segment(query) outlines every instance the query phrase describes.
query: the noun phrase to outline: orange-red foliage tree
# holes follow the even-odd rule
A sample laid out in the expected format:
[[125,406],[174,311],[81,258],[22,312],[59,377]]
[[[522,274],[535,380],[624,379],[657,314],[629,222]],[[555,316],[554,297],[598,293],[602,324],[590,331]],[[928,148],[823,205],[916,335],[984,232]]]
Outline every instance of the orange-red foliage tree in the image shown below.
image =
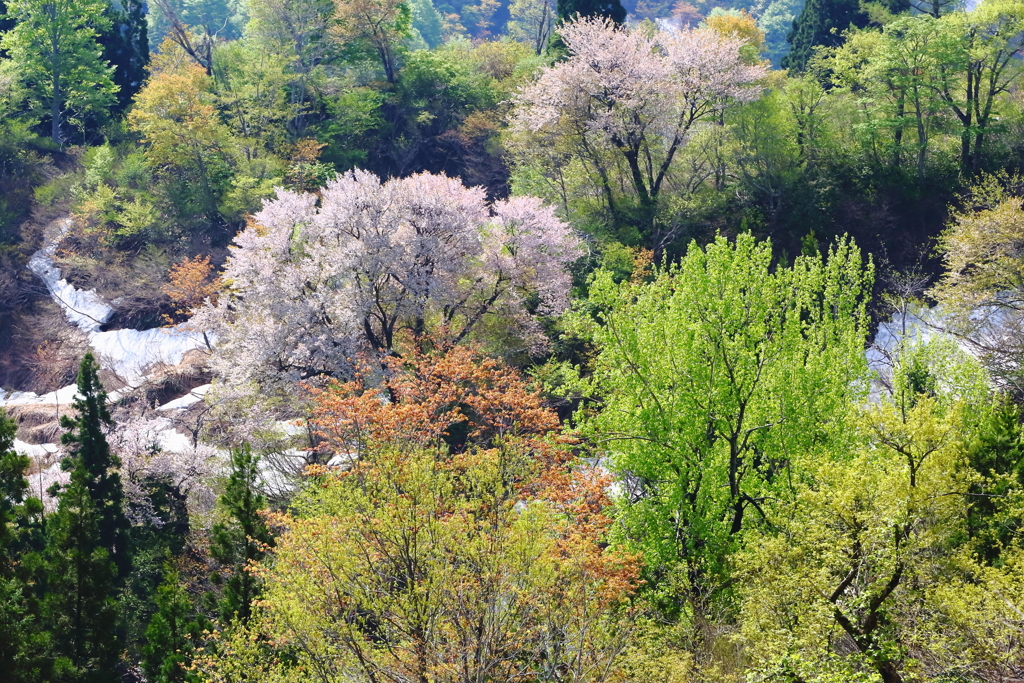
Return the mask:
[[168,283],[163,287],[163,291],[170,299],[174,308],[174,316],[165,316],[169,322],[176,322],[175,318],[179,319],[190,317],[198,307],[208,300],[215,305],[221,284],[215,276],[209,256],[201,257],[197,256],[174,265],[170,270]]
[[[316,671],[322,681],[460,681],[572,680],[599,683],[613,679],[615,658],[629,640],[632,622],[628,600],[638,582],[638,557],[605,548],[607,478],[576,456],[574,440],[560,437],[558,418],[517,371],[468,347],[452,347],[388,360],[382,372],[375,366],[354,381],[313,390],[314,422],[327,452],[342,456],[339,467],[311,467],[312,483],[289,514],[275,517],[283,529],[271,564],[261,570],[267,586],[263,609],[254,624],[276,645],[289,650],[294,666]],[[227,645],[233,656],[200,663],[211,680],[235,680],[246,645],[240,639]],[[269,660],[254,651],[252,661]],[[282,673],[264,669],[268,679]]]

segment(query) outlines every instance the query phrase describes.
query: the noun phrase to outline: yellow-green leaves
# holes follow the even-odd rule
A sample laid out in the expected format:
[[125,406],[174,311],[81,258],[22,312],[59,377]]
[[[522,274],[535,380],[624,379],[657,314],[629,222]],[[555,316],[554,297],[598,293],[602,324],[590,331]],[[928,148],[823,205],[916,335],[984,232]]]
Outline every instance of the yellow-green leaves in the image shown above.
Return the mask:
[[935,621],[950,618],[950,589],[971,581],[964,572],[964,530],[968,487],[974,476],[967,466],[964,448],[979,413],[954,387],[936,391],[941,381],[909,401],[902,393],[862,406],[846,426],[855,433],[851,451],[807,466],[791,500],[775,506],[769,524],[750,534],[736,564],[741,575],[741,640],[761,673],[783,674],[807,681],[872,680],[895,681],[914,680],[920,674],[936,675],[952,662],[950,647],[929,643]]

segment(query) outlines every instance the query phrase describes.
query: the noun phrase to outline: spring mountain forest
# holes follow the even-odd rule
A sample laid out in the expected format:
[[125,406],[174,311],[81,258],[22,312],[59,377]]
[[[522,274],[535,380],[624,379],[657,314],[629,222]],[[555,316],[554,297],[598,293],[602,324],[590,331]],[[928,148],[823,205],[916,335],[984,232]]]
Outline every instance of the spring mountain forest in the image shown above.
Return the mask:
[[1018,683],[1024,680],[1024,0],[0,0],[0,683]]

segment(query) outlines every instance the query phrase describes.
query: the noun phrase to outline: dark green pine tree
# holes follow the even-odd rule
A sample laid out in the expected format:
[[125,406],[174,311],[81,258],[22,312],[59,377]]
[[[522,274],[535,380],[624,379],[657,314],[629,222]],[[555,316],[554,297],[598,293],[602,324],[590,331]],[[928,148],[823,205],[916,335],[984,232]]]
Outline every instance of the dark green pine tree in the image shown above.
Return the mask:
[[[804,71],[816,48],[820,46],[837,47],[843,44],[844,39],[842,33],[852,27],[863,28],[869,24],[868,13],[861,8],[861,0],[807,0],[802,11],[793,22],[793,27],[787,39],[791,46],[789,53],[781,59],[781,67],[795,71]],[[910,0],[882,0],[878,3],[894,14],[910,11]]]
[[43,509],[39,498],[25,497],[29,486],[24,474],[29,466],[29,458],[18,454],[14,449],[15,423],[0,410],[0,673],[0,679],[12,683],[28,683],[45,679],[49,675],[45,653],[47,634],[40,629],[38,600],[33,587],[37,582],[38,555],[42,544],[41,522]]
[[230,522],[215,525],[212,530],[211,545],[211,555],[227,569],[229,574],[220,604],[221,617],[226,622],[236,619],[244,623],[251,617],[252,605],[260,590],[259,581],[245,568],[252,562],[258,561],[264,557],[267,547],[273,545],[273,539],[260,513],[265,508],[265,500],[258,490],[258,460],[247,444],[231,453],[231,474],[224,493],[218,501],[228,514]]
[[1021,409],[1005,398],[982,425],[979,435],[969,447],[967,453],[969,465],[982,477],[970,485],[968,496],[967,530],[980,556],[990,563],[997,563],[1003,548],[1007,547],[1024,526],[1024,522],[1012,508],[1012,491],[1024,489],[1024,432],[1020,423]]
[[113,82],[118,86],[116,114],[125,111],[135,95],[141,88],[146,78],[150,59],[146,13],[146,3],[142,0],[111,0],[105,12],[109,26],[97,39],[103,50],[103,58],[114,67]]
[[209,626],[195,608],[186,591],[181,587],[177,571],[167,568],[164,581],[158,588],[155,597],[157,611],[150,621],[146,631],[147,644],[143,648],[143,668],[150,683],[184,683],[198,680],[188,669],[194,651],[202,637],[202,631]]
[[72,474],[71,481],[60,494],[58,511],[48,519],[47,574],[47,592],[44,601],[44,615],[52,634],[51,646],[55,680],[79,683],[99,683],[114,680],[121,648],[117,630],[118,612],[115,596],[117,570],[100,538],[100,513],[89,494],[84,467],[77,467]]
[[557,0],[557,12],[559,20],[564,21],[572,19],[578,15],[582,17],[603,16],[608,17],[618,24],[624,23],[627,12],[619,0]]
[[72,405],[78,416],[73,419],[66,416],[61,418],[61,426],[68,431],[62,436],[62,443],[70,447],[70,456],[63,461],[62,467],[80,475],[97,511],[100,545],[107,550],[117,569],[117,579],[123,579],[131,571],[130,542],[130,525],[124,513],[124,496],[119,472],[120,460],[111,452],[104,433],[112,423],[107,407],[107,396],[98,377],[99,367],[91,353],[87,353],[82,360],[77,381],[78,394]]
[[51,647],[55,680],[79,683],[107,682],[115,679],[122,649],[116,597],[124,575],[130,568],[127,534],[128,525],[123,512],[123,494],[119,475],[115,469],[120,463],[111,453],[103,432],[111,422],[106,406],[106,396],[98,377],[98,367],[92,355],[87,353],[81,364],[77,383],[78,395],[73,405],[78,415],[76,419],[62,418],[62,426],[69,430],[62,442],[71,447],[71,454],[61,465],[71,470],[70,482],[59,492],[58,511],[47,520],[46,576],[48,584],[42,612],[51,632]]

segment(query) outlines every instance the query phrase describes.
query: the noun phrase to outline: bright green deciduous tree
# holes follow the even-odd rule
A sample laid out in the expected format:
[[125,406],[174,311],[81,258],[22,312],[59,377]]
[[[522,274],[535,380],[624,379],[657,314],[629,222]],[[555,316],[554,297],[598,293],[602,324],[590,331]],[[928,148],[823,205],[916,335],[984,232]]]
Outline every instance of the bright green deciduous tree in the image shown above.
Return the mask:
[[932,48],[937,62],[932,72],[935,89],[959,124],[961,141],[961,167],[964,172],[974,173],[980,170],[986,139],[1004,111],[1002,97],[1024,73],[1020,63],[1020,56],[1024,51],[1024,6],[1015,0],[987,0],[968,12],[953,12],[935,21],[937,36]]
[[826,257],[798,257],[792,267],[772,266],[771,246],[742,233],[733,244],[721,236],[704,250],[693,244],[680,264],[657,271],[651,284],[614,284],[609,273],[598,272],[588,304],[598,322],[582,321],[579,333],[592,339],[599,351],[591,377],[580,388],[596,400],[597,411],[581,414],[584,428],[606,452],[622,488],[618,518],[623,543],[643,553],[651,586],[665,594],[665,610],[677,613],[688,599],[696,610],[728,582],[727,556],[738,546],[741,531],[752,521],[763,519],[774,492],[787,487],[800,462],[843,438],[842,418],[850,401],[864,390],[866,371],[863,349],[867,323],[865,304],[872,283],[872,268],[851,243],[842,240]]
[[887,24],[881,32],[868,30],[851,33],[841,48],[829,52],[822,64],[830,71],[832,82],[858,97],[864,121],[859,127],[869,156],[880,166],[887,163],[898,170],[911,152],[919,182],[924,178],[933,135],[943,132],[939,115],[944,107],[933,81],[944,67],[936,61],[937,37],[935,21],[928,17],[901,17]]
[[226,622],[236,619],[243,623],[248,621],[252,613],[253,603],[260,591],[260,581],[248,569],[249,565],[262,559],[268,547],[273,545],[273,539],[260,513],[266,508],[265,500],[258,490],[259,469],[258,458],[247,445],[232,452],[230,477],[220,503],[230,518],[229,522],[217,524],[212,530],[211,555],[230,571],[221,602],[221,617]]
[[105,112],[116,100],[117,87],[112,80],[113,69],[103,61],[97,37],[106,25],[106,2],[102,0],[11,0],[7,13],[17,21],[14,28],[0,39],[0,48],[8,51],[12,60],[17,64],[24,83],[29,89],[31,101],[40,118],[49,117],[53,143],[63,143],[62,127],[67,123],[81,128],[86,116],[102,118]]

